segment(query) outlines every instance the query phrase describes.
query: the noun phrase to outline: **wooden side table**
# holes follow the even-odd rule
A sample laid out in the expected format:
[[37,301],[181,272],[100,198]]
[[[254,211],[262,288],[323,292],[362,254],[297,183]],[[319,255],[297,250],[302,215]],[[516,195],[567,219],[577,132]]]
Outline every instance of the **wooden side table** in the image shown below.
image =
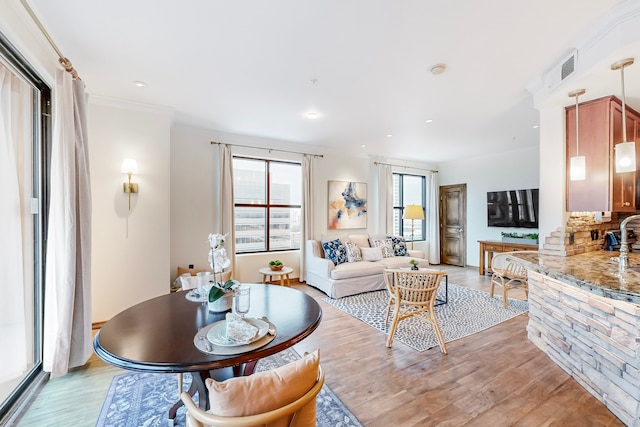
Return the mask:
[[[525,250],[529,251],[534,250],[538,250],[538,246],[536,245],[521,244],[496,241],[485,241],[479,240],[479,274],[484,276],[485,272],[492,273],[491,266],[491,261],[494,253],[501,252],[512,252]],[[487,262],[485,264],[485,257],[487,258]]]
[[286,280],[286,286],[290,286],[290,279],[289,274],[293,272],[293,269],[290,267],[283,267],[281,270],[277,271],[272,270],[268,267],[259,268],[259,272],[263,275],[263,284],[267,283],[267,276],[269,276],[269,282],[273,281],[273,277],[279,277],[279,281],[281,286],[285,286],[285,278]]

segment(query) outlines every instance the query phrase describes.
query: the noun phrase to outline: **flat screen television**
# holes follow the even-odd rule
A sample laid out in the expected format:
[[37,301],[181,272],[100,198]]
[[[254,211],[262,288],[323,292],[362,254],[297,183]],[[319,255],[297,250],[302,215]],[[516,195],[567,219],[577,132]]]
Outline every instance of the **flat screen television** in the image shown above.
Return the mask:
[[539,189],[528,189],[524,190],[516,190],[487,192],[487,215],[489,227],[538,228],[538,215]]

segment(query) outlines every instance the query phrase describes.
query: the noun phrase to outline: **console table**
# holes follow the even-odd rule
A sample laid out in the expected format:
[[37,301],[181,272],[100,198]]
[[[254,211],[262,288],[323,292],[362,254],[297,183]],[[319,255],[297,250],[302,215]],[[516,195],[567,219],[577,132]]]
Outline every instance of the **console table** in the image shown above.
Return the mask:
[[[538,245],[523,244],[517,243],[510,243],[498,241],[487,241],[479,240],[479,274],[484,276],[485,271],[491,273],[491,262],[494,253],[503,252],[510,252],[527,250],[531,250],[535,251],[538,250]],[[486,270],[485,267],[485,255],[488,255],[486,265]]]

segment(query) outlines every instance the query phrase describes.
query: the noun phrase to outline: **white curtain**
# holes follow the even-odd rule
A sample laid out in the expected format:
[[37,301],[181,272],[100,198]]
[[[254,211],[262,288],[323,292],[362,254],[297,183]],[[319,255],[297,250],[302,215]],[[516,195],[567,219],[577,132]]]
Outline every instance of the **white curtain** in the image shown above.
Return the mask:
[[218,229],[221,234],[228,234],[225,244],[225,248],[231,261],[231,271],[235,271],[235,236],[234,213],[233,173],[233,158],[230,146],[225,144],[220,144],[220,197],[218,204],[220,211],[218,216],[219,220]]
[[306,241],[312,238],[315,224],[314,219],[314,209],[313,196],[314,192],[313,167],[313,155],[304,155],[302,162],[302,182],[303,186],[302,191],[302,217],[300,257],[300,281],[306,281],[306,270],[305,266],[306,254]]
[[27,361],[31,359],[27,353],[26,313],[33,314],[32,310],[28,311],[25,302],[25,286],[33,281],[32,276],[29,272],[33,270],[33,228],[30,210],[31,186],[31,169],[30,164],[32,160],[30,123],[31,115],[31,91],[29,86],[0,63],[0,192],[2,199],[0,206],[0,231],[2,244],[0,248],[0,342],[0,383],[20,377],[27,370]]
[[51,188],[45,290],[44,341],[43,368],[50,373],[52,378],[65,375],[70,367],[82,366],[92,354],[90,257],[91,253],[91,202],[86,115],[86,98],[83,81],[75,80],[65,71],[57,70],[54,97],[54,118],[50,184]]
[[426,215],[427,219],[427,231],[429,246],[429,252],[427,256],[430,264],[440,264],[440,242],[439,201],[439,187],[438,172],[431,172],[430,176],[426,177],[428,181],[427,204],[427,210]]
[[393,234],[393,177],[392,166],[386,165],[378,164],[377,175],[378,217],[377,232]]

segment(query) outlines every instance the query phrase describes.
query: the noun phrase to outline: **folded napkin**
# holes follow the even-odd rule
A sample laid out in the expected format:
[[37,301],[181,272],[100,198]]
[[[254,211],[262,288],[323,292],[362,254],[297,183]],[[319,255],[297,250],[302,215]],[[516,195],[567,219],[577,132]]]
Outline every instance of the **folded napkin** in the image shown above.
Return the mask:
[[241,344],[250,342],[259,333],[259,329],[234,313],[226,313],[226,336],[228,340]]

